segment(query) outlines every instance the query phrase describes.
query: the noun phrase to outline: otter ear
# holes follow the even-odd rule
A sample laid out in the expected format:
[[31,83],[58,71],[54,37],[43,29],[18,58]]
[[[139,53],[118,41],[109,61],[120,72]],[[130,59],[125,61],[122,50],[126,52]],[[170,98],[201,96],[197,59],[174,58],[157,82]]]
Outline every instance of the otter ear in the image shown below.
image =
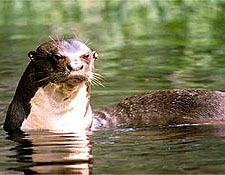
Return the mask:
[[31,61],[35,61],[35,56],[36,58],[37,52],[35,51],[31,51],[28,53],[28,57],[29,57]]
[[94,60],[97,60],[98,59],[98,55],[96,51],[94,51],[92,52]]

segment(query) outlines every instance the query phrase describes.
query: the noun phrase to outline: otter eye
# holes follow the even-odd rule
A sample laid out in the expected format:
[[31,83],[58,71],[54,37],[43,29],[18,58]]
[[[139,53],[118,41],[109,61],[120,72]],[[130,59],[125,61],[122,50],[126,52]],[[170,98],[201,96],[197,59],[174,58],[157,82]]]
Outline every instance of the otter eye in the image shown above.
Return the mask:
[[84,59],[88,59],[89,58],[89,54],[85,54],[83,57]]
[[53,54],[53,59],[57,61],[58,61],[64,58],[61,54],[55,54],[54,56]]
[[93,59],[97,60],[98,56],[97,52],[95,50],[93,53]]
[[29,57],[31,61],[35,61],[35,56],[36,58],[37,52],[35,51],[31,51],[28,53],[28,57]]

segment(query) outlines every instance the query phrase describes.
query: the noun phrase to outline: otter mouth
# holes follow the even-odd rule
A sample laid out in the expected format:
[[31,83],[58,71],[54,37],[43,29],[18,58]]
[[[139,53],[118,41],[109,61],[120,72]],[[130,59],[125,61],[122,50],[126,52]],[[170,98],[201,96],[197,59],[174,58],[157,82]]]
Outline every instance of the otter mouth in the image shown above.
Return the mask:
[[88,81],[88,78],[82,75],[72,75],[74,76],[68,75],[70,76],[67,76],[59,80],[58,83],[67,83],[72,84],[75,83],[73,84],[81,83],[85,81]]
[[83,82],[87,82],[88,81],[88,77],[87,76],[80,73],[76,73],[75,75],[71,75],[70,73],[66,72],[57,72],[59,73],[55,73],[49,74],[51,75],[47,77],[44,79],[48,79],[48,83],[49,82],[57,84],[61,84],[76,85]]
[[103,76],[99,74],[94,72],[89,71],[85,74],[80,74],[74,75],[68,74],[64,77],[57,81],[57,83],[63,83],[71,85],[76,85],[83,82],[87,82],[91,84],[91,85],[104,87],[105,86],[101,83],[104,82],[104,78]]
[[83,76],[70,76],[72,77],[68,77],[63,81],[66,82],[73,82],[77,83],[89,80],[85,77]]

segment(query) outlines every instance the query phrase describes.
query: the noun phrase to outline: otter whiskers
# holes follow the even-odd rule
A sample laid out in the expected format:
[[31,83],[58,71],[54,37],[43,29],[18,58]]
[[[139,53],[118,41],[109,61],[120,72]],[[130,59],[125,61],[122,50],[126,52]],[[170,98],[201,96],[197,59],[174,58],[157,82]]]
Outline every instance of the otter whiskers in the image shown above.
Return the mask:
[[35,74],[38,75],[45,75],[46,77],[40,79],[35,82],[36,83],[41,83],[46,81],[49,82],[55,82],[59,80],[60,78],[64,78],[63,77],[61,73],[51,73],[46,76],[46,72],[39,72]]
[[95,86],[99,86],[106,87],[100,82],[104,81],[104,77],[101,75],[97,73],[91,72],[89,72],[88,81],[91,85]]

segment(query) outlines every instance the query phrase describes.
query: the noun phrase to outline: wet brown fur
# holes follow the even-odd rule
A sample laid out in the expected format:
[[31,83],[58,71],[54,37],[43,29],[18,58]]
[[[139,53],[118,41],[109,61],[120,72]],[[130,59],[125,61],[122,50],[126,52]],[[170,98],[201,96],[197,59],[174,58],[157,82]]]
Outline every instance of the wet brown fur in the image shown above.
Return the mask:
[[100,127],[138,127],[161,126],[183,126],[191,124],[225,124],[225,92],[207,90],[193,89],[175,89],[173,90],[166,90],[154,91],[149,93],[138,95],[132,96],[120,101],[119,103],[105,107],[103,110],[96,112],[96,118],[103,125]]

